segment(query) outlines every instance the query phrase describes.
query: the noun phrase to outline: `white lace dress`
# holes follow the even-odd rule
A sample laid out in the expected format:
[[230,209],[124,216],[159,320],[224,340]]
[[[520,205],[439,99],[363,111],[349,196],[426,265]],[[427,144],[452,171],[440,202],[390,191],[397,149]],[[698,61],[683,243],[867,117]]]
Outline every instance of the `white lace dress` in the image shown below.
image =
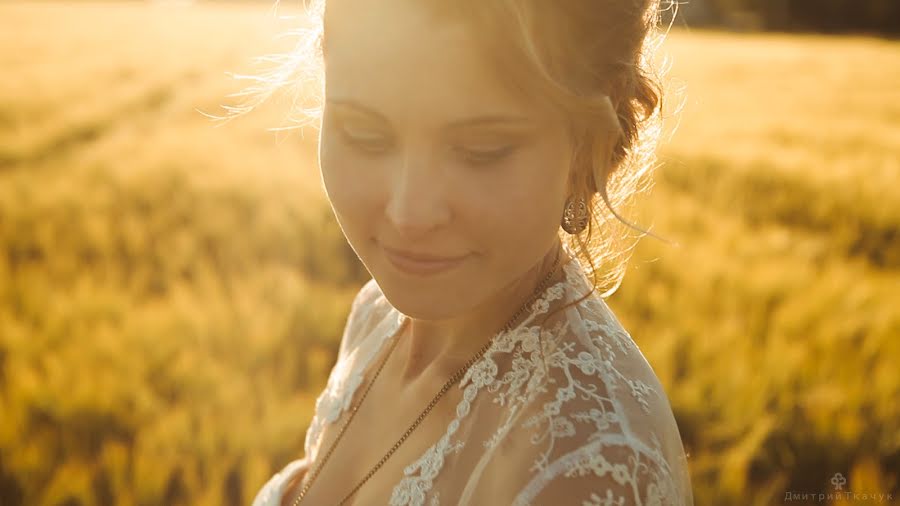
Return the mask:
[[[565,279],[545,289],[530,313],[515,329],[498,334],[493,344],[457,385],[464,393],[442,437],[397,476],[389,505],[478,505],[475,494],[479,487],[490,487],[493,504],[536,505],[578,504],[583,506],[664,505],[693,505],[687,462],[676,423],[664,390],[640,350],[598,294],[549,317],[541,325],[541,316],[589,291],[590,285],[579,262],[569,249],[570,260],[563,265]],[[389,305],[374,279],[363,287],[353,302],[336,363],[320,397],[304,443],[307,459],[315,462],[323,427],[336,421],[349,405],[368,365],[407,317]],[[299,460],[289,463],[262,487],[252,506],[279,506],[285,485],[301,465]],[[469,475],[462,482],[458,473]]]

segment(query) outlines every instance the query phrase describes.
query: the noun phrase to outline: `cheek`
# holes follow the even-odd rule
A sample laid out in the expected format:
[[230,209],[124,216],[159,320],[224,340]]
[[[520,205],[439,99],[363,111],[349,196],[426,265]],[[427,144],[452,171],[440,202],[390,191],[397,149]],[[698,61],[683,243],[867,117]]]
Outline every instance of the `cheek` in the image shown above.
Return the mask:
[[362,191],[370,183],[366,181],[365,174],[374,172],[367,169],[353,153],[342,144],[336,135],[329,135],[324,132],[320,138],[319,151],[319,162],[323,186],[332,202],[342,203],[346,201],[355,201],[362,196]]
[[483,244],[489,244],[498,262],[519,264],[517,258],[528,260],[542,252],[556,236],[560,224],[565,188],[565,181],[562,176],[546,174],[547,166],[528,164],[517,168],[515,177],[506,178],[505,182],[489,191],[479,190],[477,196],[471,196],[466,208],[473,212],[467,217],[467,222],[474,225],[473,230],[479,230]]
[[548,227],[552,229],[554,222],[558,222],[562,214],[562,207],[565,197],[567,179],[564,156],[551,156],[559,154],[535,149],[517,165],[503,184],[489,193],[491,214],[494,220],[514,229],[522,229],[526,233],[540,233],[546,231]]
[[372,182],[365,179],[363,168],[346,150],[341,148],[336,142],[323,135],[320,141],[319,156],[319,163],[322,183],[329,201],[345,233],[352,236],[354,230],[365,225],[361,220],[373,215],[371,208],[372,189]]
[[530,238],[538,238],[555,233],[559,223],[556,201],[554,194],[550,188],[544,186],[522,195],[507,200],[500,210],[497,219],[507,231],[507,235],[517,236],[526,241]]
[[347,168],[346,170],[347,161],[338,148],[335,141],[328,135],[322,132],[319,143],[319,164],[322,182],[329,199],[333,202],[341,193],[346,190],[343,184],[346,178]]

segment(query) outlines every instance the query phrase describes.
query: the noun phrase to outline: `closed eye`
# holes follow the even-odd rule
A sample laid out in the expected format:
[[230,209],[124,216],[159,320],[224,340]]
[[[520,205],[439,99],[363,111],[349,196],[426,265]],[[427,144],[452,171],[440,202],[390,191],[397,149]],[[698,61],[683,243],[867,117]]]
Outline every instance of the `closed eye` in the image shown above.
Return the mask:
[[488,150],[478,150],[459,147],[454,148],[457,154],[467,163],[471,165],[484,165],[499,161],[506,157],[516,149],[516,146],[511,145],[500,148]]
[[368,136],[354,136],[350,135],[345,132],[342,132],[342,136],[347,143],[357,148],[368,152],[377,153],[383,152],[390,148],[391,144],[389,140],[382,137]]
[[359,128],[350,128],[347,124],[342,121],[338,121],[336,126],[339,134],[344,141],[352,146],[365,151],[375,153],[387,150],[391,146],[391,141],[389,137],[369,129]]

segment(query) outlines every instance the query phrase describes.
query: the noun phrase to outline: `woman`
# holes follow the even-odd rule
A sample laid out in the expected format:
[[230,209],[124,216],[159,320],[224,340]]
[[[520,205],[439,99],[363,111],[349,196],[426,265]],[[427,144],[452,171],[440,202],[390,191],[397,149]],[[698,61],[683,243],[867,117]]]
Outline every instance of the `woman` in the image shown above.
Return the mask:
[[[659,16],[653,0],[326,0],[312,9],[322,37],[310,32],[320,46],[325,80],[319,144],[321,176],[331,205],[346,238],[373,277],[354,300],[335,364],[306,436],[305,457],[290,463],[261,488],[253,506],[350,504],[433,505],[693,504],[686,459],[669,402],[654,372],[597,291],[598,279],[621,279],[625,249],[612,219],[600,224],[614,201],[630,196],[648,165],[661,99],[648,75],[646,51]],[[300,54],[278,72],[314,73],[318,68]]]

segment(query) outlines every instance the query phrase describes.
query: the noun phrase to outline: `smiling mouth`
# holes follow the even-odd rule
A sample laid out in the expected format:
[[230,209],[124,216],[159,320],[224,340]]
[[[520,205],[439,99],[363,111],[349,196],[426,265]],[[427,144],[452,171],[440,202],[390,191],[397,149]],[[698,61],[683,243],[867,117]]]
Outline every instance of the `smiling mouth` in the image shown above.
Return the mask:
[[[419,257],[409,256],[395,250],[382,246],[382,250],[389,261],[397,269],[408,274],[421,276],[426,275],[432,275],[447,271],[456,267],[462,263],[469,255],[454,258],[438,257]],[[432,258],[438,258],[436,261]]]

